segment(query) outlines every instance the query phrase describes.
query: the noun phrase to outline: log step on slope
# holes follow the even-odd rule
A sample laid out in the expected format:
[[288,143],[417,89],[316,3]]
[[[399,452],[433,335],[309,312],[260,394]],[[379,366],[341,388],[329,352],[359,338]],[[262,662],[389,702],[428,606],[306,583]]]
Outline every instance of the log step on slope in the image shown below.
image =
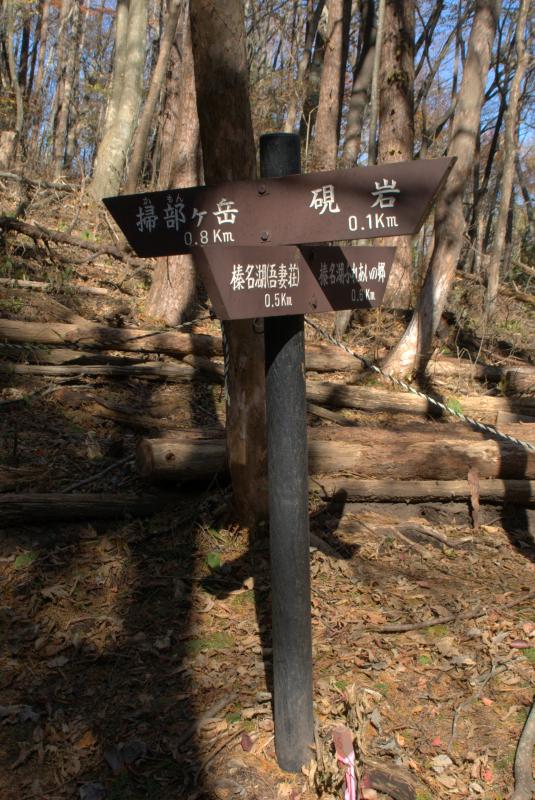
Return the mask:
[[[357,478],[370,478],[396,480],[437,480],[448,481],[464,479],[471,468],[476,468],[481,479],[535,480],[535,453],[509,441],[498,441],[476,431],[452,430],[450,434],[439,432],[436,425],[428,431],[422,430],[400,432],[366,427],[344,428],[334,433],[332,428],[327,428],[327,439],[321,429],[309,429],[309,471],[311,475],[345,473]],[[150,479],[193,480],[203,479],[226,469],[225,440],[211,437],[203,438],[202,434],[192,437],[185,432],[178,431],[159,438],[143,438],[137,449],[137,465],[141,474]],[[508,426],[515,431],[519,426]]]

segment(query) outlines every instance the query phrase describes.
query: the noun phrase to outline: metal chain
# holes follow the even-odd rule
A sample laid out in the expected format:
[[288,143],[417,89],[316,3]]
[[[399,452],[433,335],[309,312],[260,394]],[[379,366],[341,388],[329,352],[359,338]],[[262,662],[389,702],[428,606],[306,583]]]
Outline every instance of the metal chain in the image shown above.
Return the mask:
[[348,346],[338,340],[318,325],[305,317],[305,322],[325,339],[343,350],[363,363],[365,367],[372,370],[390,381],[393,385],[397,386],[410,393],[424,399],[443,411],[480,430],[491,435],[511,442],[532,451],[535,451],[535,445],[518,439],[507,434],[502,433],[492,426],[487,425],[467,416],[436,399],[414,388],[405,382],[384,372],[377,366],[364,357],[351,350]]
[[212,315],[209,314],[183,323],[175,326],[173,326],[169,329],[169,328],[164,329],[160,332],[165,332],[169,330],[175,330],[179,330],[188,326],[190,326],[202,321],[205,321],[209,319],[213,319]]

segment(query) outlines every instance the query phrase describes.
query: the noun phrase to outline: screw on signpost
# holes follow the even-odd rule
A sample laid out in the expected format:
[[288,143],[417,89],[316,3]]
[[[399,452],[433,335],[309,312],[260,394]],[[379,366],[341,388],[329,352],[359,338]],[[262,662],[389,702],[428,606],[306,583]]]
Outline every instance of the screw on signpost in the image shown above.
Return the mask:
[[[299,315],[269,317],[265,320],[266,393],[271,572],[275,746],[278,763],[286,771],[297,772],[311,759],[314,734],[312,691],[312,668],[307,441],[304,353],[304,317]],[[297,134],[265,134],[260,139],[260,170],[262,178],[271,178],[300,173],[300,140]]]

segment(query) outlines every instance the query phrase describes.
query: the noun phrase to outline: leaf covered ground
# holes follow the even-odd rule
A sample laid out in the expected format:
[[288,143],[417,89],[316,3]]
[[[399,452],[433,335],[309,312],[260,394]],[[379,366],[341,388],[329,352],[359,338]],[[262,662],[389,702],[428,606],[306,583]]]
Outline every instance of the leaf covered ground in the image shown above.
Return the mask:
[[[215,478],[208,486],[166,487],[167,506],[147,517],[65,523],[23,522],[0,533],[0,797],[4,800],[110,800],[342,798],[342,774],[335,763],[331,730],[341,722],[353,730],[364,797],[385,800],[385,774],[395,778],[401,800],[456,798],[505,800],[512,791],[514,750],[535,693],[535,548],[533,511],[521,508],[511,515],[498,507],[484,507],[476,530],[466,504],[398,505],[326,503],[310,495],[314,703],[317,731],[310,764],[300,776],[283,773],[276,765],[272,708],[268,528],[252,535],[236,523],[226,482]],[[4,376],[1,400],[29,399],[2,407],[0,464],[5,485],[22,492],[71,490],[126,492],[147,490],[131,463],[138,433],[98,414],[86,394],[155,416],[178,428],[223,422],[224,406],[220,386],[80,379],[48,394],[32,394],[55,383],[41,379]],[[52,296],[2,288],[2,317],[56,321],[69,312],[112,324],[140,324],[145,286],[140,275],[128,296],[112,287],[108,298],[82,297],[65,289],[65,264],[36,253],[31,241],[18,239],[4,258],[3,270],[33,279],[63,277]],[[349,340],[373,358],[403,330],[399,318],[379,311],[354,325]],[[516,354],[524,351],[533,329],[511,326],[510,308],[504,306],[492,348],[504,337]],[[91,265],[89,282],[101,286],[123,281],[126,268],[107,261],[102,267]],[[95,240],[108,235],[73,204],[71,218]],[[348,411],[347,418],[375,426],[395,420]],[[443,391],[461,397],[464,379],[452,378]],[[216,333],[216,322],[204,322],[196,329]]]

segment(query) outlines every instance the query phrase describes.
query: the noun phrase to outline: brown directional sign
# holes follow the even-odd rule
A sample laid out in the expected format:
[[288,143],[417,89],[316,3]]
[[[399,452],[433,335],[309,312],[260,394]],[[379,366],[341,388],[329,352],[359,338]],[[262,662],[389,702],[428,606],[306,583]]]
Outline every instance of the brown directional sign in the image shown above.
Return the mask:
[[223,320],[301,314],[347,309],[376,307],[382,302],[395,251],[393,247],[277,246],[268,248],[258,247],[206,247],[195,252],[194,258],[218,317]]
[[106,198],[104,202],[136,253],[143,258],[195,252],[208,245],[237,245],[241,246],[295,244],[371,238],[416,233],[454,162],[453,157],[429,160],[420,160],[254,181],[236,181],[208,187],[199,187]]

